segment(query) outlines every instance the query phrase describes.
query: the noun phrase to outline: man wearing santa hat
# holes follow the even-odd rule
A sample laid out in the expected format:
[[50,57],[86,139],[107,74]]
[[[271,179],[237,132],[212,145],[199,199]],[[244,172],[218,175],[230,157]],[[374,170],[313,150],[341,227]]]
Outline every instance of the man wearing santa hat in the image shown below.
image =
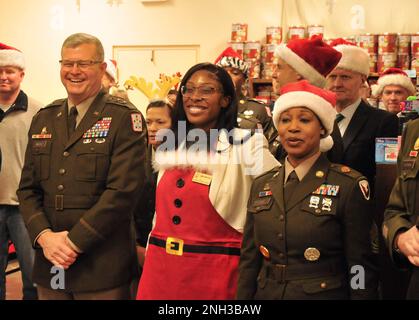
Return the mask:
[[405,101],[408,96],[416,95],[416,91],[415,87],[412,82],[408,76],[403,70],[396,68],[389,68],[383,72],[377,82],[377,85],[374,91],[374,96],[380,96],[386,110],[392,113],[397,114],[401,111],[401,102]]
[[19,210],[19,204],[16,192],[18,187],[24,159],[26,147],[28,143],[28,133],[32,118],[41,107],[40,103],[30,98],[21,90],[20,86],[25,74],[25,66],[24,55],[19,50],[4,44],[0,43],[0,148],[2,152],[2,161],[0,173],[0,299],[5,299],[5,272],[8,261],[8,240],[12,241],[15,247],[22,275],[23,289],[23,299],[37,299],[36,289],[32,282],[32,271],[34,259],[34,252],[21,214]]
[[107,58],[106,60],[105,58],[106,66],[106,71],[102,79],[102,86],[103,88],[106,93],[110,93],[111,88],[116,86],[117,84],[117,80],[116,82],[117,76],[117,62],[114,60]]
[[271,119],[266,110],[266,106],[256,100],[245,97],[242,91],[243,86],[248,76],[249,66],[235,50],[229,47],[224,50],[216,60],[215,64],[225,69],[231,77],[235,86],[236,92],[238,99],[238,116],[237,121],[240,128],[249,129],[263,129],[264,134],[269,143],[275,132]]
[[367,177],[372,187],[374,186],[376,172],[375,155],[375,138],[382,137],[398,137],[398,118],[394,115],[386,111],[373,108],[360,98],[360,90],[369,75],[369,56],[367,52],[354,44],[341,39],[337,39],[330,44],[337,50],[342,53],[342,57],[336,67],[327,77],[327,88],[336,94],[337,99],[336,106],[338,113],[336,117],[343,140],[344,149],[342,163],[360,172]]
[[[275,65],[272,77],[273,89],[275,93],[279,95],[281,89],[284,85],[305,79],[311,84],[323,89],[326,83],[326,77],[335,67],[341,58],[341,53],[337,51],[323,41],[320,36],[314,36],[310,39],[298,39],[292,40],[287,44],[282,44],[278,46],[275,52]],[[340,163],[343,152],[343,144],[341,135],[335,122],[330,138],[321,142],[321,151],[325,152],[328,151],[327,155],[329,160],[335,163]],[[286,155],[278,142],[278,150],[275,157],[282,162]]]

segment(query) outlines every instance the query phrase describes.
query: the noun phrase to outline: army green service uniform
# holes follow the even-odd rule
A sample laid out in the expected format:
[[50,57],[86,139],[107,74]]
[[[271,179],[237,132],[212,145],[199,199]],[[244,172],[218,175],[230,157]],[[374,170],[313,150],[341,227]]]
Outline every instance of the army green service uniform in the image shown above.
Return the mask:
[[[304,177],[297,185],[289,200],[284,202],[284,184],[285,166],[276,168],[258,177],[253,183],[248,204],[248,213],[244,233],[239,271],[239,280],[237,298],[242,299],[367,299],[376,298],[377,290],[377,272],[371,248],[370,232],[373,216],[372,204],[369,200],[368,182],[365,177],[347,167],[330,163],[324,155],[320,155]],[[365,287],[351,287],[351,270],[354,276],[362,276],[362,267],[364,272]]]
[[412,275],[408,291],[408,298],[419,299],[419,269],[412,266],[408,260],[402,254],[397,252],[394,241],[398,233],[410,229],[413,225],[418,224],[419,210],[419,118],[408,123],[402,137],[402,145],[399,153],[398,162],[398,176],[390,196],[389,201],[384,214],[383,233],[386,242],[390,252],[390,256],[396,265],[401,268],[412,267]]
[[65,273],[65,291],[70,293],[79,292],[88,292],[111,289],[128,284],[138,272],[132,211],[144,180],[144,162],[146,146],[146,133],[145,122],[140,112],[131,104],[119,98],[100,92],[91,105],[73,133],[68,137],[68,113],[67,99],[58,100],[38,112],[33,119],[29,133],[29,141],[18,194],[21,210],[32,241],[36,249],[33,281],[43,287],[51,289],[51,281],[55,273],[51,273],[52,264],[44,257],[43,251],[36,243],[37,236],[44,230],[49,228],[54,232],[69,231],[68,237],[82,252]]

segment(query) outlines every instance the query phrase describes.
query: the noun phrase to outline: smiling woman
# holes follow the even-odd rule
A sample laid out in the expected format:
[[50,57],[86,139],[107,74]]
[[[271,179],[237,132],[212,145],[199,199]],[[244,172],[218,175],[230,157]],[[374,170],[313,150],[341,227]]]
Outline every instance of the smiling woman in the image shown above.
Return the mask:
[[[181,83],[181,90],[176,99],[172,127],[175,137],[176,143],[165,150],[162,145],[156,150],[156,160],[159,154],[164,154],[167,161],[155,161],[155,169],[160,170],[156,194],[155,224],[149,238],[143,272],[138,289],[137,299],[233,299],[236,291],[239,255],[246,210],[246,203],[250,189],[250,185],[256,175],[279,165],[267,149],[267,142],[262,133],[252,133],[236,128],[237,106],[235,90],[231,78],[223,68],[207,63],[203,63],[194,66],[186,73]],[[187,137],[193,132],[198,130],[203,141],[187,141]],[[245,154],[251,159],[250,163],[236,161],[236,154]],[[215,139],[205,139],[215,132]],[[259,170],[247,171],[249,166]],[[181,127],[186,128],[186,132],[181,132]]]

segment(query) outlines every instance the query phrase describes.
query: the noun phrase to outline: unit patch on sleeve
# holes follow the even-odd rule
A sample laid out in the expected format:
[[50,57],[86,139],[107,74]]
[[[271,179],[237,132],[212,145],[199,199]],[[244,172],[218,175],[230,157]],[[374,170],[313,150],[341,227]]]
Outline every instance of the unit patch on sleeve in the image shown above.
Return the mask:
[[133,114],[131,114],[131,116],[132,128],[134,132],[142,132],[143,129],[141,115],[137,113]]

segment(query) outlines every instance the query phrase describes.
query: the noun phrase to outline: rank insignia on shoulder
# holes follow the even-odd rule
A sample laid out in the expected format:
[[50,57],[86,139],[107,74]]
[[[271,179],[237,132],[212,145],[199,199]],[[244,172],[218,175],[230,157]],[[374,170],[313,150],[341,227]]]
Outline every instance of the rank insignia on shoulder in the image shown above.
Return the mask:
[[419,139],[418,137],[414,145],[414,150],[419,150]]
[[418,153],[418,151],[411,150],[409,154],[410,157],[417,157]]
[[360,189],[365,199],[368,200],[370,199],[370,191],[369,184],[367,180],[360,180],[359,183]]
[[342,166],[341,168],[341,172],[346,173],[352,172],[351,171],[351,169],[350,168],[346,166]]
[[340,186],[336,185],[322,184],[322,185],[312,192],[312,194],[322,195],[329,196],[337,196],[339,192]]
[[141,115],[137,113],[133,113],[132,115],[131,113],[131,120],[132,128],[134,132],[142,132],[143,128],[142,122]]
[[259,193],[258,197],[260,198],[270,196],[272,195],[272,191],[270,190],[268,191],[263,191],[259,192]]

